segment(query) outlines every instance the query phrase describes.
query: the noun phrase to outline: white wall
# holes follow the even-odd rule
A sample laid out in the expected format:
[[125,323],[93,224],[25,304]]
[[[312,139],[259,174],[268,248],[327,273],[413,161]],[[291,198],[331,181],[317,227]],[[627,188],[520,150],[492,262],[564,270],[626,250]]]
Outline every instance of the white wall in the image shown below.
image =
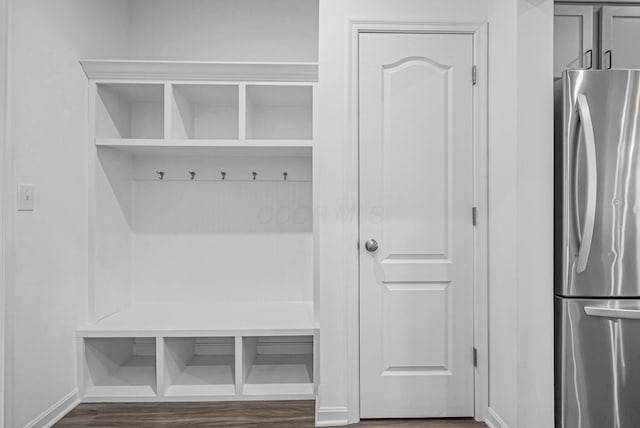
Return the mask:
[[4,428],[5,412],[5,336],[5,321],[6,312],[3,310],[5,302],[5,238],[6,234],[5,227],[5,216],[6,196],[4,191],[8,173],[7,174],[5,147],[7,100],[7,87],[6,83],[7,75],[7,63],[6,59],[7,49],[8,20],[7,19],[7,0],[0,0],[0,44],[0,160],[0,276],[0,428]]
[[[58,402],[62,406],[73,402],[76,385],[76,367],[74,349],[74,334],[81,311],[86,310],[87,252],[87,82],[77,60],[87,56],[118,57],[123,55],[127,34],[127,3],[122,1],[76,0],[20,0],[11,2],[11,131],[9,143],[13,158],[13,178],[15,183],[35,184],[35,212],[15,212],[13,205],[9,209],[13,239],[9,242],[7,314],[10,319],[7,366],[8,382],[8,427],[23,427]],[[10,182],[11,202],[15,201],[14,184]],[[67,396],[68,402],[59,402]]]
[[512,0],[489,0],[488,8],[489,22],[489,213],[489,373],[490,394],[489,398],[490,416],[496,416],[512,428],[516,428],[517,414],[517,264],[516,256],[518,247],[517,234],[517,111],[516,107],[518,100],[517,47],[517,3]]
[[554,423],[553,414],[554,409],[553,380],[554,365],[553,356],[553,122],[553,0],[518,0],[518,144],[517,152],[518,212],[518,334],[518,428],[552,427]]
[[552,74],[553,0],[489,0],[490,35],[490,163],[490,399],[490,415],[510,428],[553,427],[553,175],[553,123]]
[[130,24],[131,32],[130,55],[135,59],[247,61],[317,62],[317,20],[318,0],[136,0],[130,0]]

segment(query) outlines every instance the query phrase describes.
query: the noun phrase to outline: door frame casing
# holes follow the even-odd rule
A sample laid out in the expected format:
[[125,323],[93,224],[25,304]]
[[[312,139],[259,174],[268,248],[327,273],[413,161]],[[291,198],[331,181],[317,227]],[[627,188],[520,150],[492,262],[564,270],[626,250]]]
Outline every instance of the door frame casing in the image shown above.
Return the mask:
[[[346,99],[347,115],[345,134],[348,142],[344,149],[344,169],[345,185],[343,205],[348,212],[357,213],[344,221],[344,252],[346,265],[344,282],[347,286],[347,378],[348,423],[357,423],[360,419],[360,350],[359,293],[360,289],[358,244],[359,238],[359,81],[358,77],[359,33],[450,34],[466,34],[472,36],[474,63],[477,67],[476,84],[473,89],[474,205],[477,209],[477,221],[474,235],[474,346],[477,350],[477,366],[474,372],[475,420],[482,421],[486,420],[489,393],[488,332],[488,146],[488,61],[488,26],[486,22],[424,22],[401,20],[349,19],[346,44],[347,48]],[[471,69],[469,76],[471,85]]]
[[0,161],[0,294],[0,428],[9,426],[9,416],[8,383],[6,354],[8,350],[7,346],[9,330],[6,299],[7,295],[7,271],[9,267],[7,262],[9,242],[8,237],[11,202],[12,188],[8,186],[12,181],[12,155],[10,151],[10,109],[11,105],[10,98],[11,89],[9,84],[10,80],[10,37],[11,33],[10,12],[10,0],[0,0],[0,51],[0,102]]

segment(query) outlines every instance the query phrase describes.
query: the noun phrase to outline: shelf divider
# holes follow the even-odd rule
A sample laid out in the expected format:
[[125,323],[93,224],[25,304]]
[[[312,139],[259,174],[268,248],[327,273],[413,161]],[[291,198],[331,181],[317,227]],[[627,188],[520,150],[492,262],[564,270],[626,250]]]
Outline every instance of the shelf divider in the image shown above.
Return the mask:
[[246,114],[247,110],[246,95],[246,84],[240,84],[239,89],[239,119],[238,123],[239,127],[239,139],[242,141],[246,140],[246,125],[247,121]]
[[243,394],[245,372],[244,361],[244,352],[243,335],[235,335],[235,374],[236,392],[239,396]]
[[173,119],[172,114],[173,109],[172,102],[173,94],[172,85],[169,83],[165,83],[164,86],[164,133],[163,138],[166,139],[171,137],[173,123],[172,122]]

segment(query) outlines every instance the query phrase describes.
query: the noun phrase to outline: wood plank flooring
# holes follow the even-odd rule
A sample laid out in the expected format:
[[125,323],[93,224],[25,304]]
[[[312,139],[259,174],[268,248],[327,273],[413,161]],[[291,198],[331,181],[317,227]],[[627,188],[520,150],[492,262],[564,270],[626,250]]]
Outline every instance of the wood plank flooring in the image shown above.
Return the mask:
[[[214,427],[237,428],[314,428],[315,401],[246,401],[244,402],[168,403],[143,403],[81,404],[55,425],[56,428],[107,427]],[[486,428],[486,425],[469,419],[413,420],[367,420],[349,427],[386,428]]]

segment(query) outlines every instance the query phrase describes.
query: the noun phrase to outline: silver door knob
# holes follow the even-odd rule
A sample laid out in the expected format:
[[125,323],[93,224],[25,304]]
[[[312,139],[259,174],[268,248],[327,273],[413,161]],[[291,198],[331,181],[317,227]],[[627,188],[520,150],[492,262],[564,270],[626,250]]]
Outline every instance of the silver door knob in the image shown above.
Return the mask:
[[365,249],[369,252],[373,252],[377,251],[378,247],[379,247],[378,242],[374,239],[369,239],[365,244]]

